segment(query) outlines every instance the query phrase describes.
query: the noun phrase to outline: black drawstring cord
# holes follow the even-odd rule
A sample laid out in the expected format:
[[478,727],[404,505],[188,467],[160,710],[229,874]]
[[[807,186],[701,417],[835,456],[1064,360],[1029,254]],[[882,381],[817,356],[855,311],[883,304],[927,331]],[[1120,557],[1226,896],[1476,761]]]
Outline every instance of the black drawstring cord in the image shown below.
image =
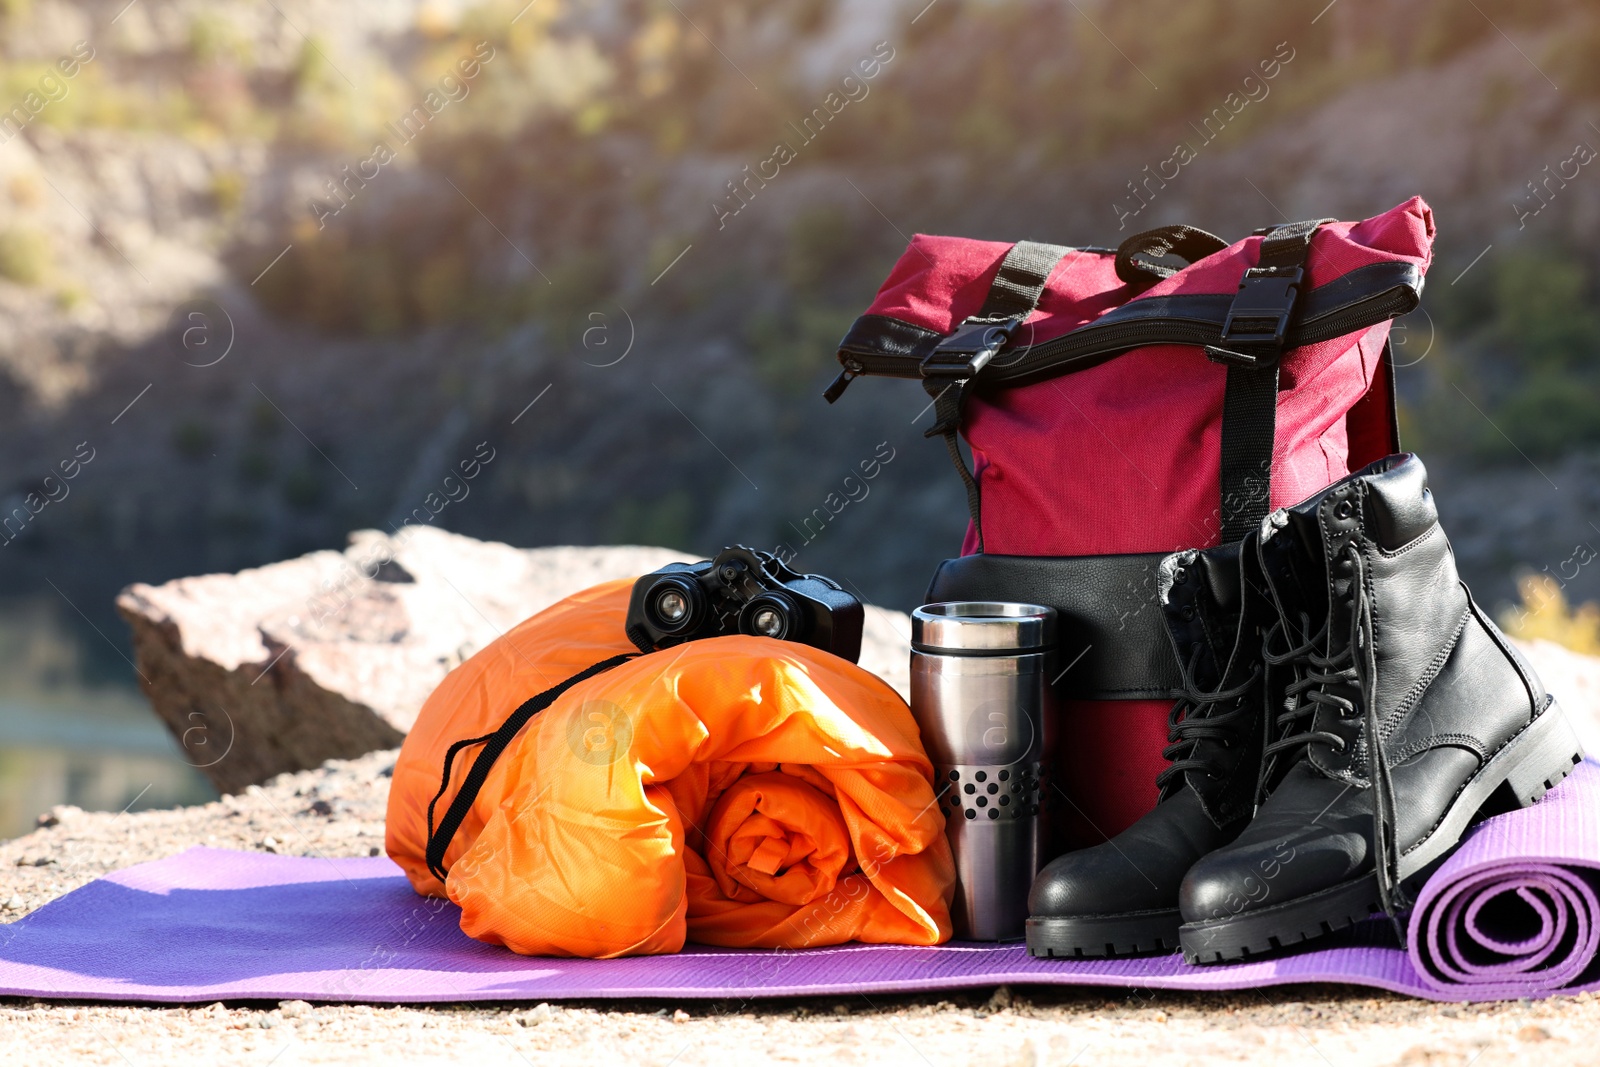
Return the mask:
[[[636,657],[641,653],[624,653],[599,662],[525,701],[495,730],[488,734],[455,742],[447,750],[440,789],[428,805],[428,837],[425,848],[425,858],[429,871],[442,882],[446,880],[445,853],[485,782],[494,763],[533,716],[547,707],[573,686]],[[436,828],[434,818],[436,805],[448,790],[455,756],[463,749],[478,744],[484,745],[468,771],[461,787]]]

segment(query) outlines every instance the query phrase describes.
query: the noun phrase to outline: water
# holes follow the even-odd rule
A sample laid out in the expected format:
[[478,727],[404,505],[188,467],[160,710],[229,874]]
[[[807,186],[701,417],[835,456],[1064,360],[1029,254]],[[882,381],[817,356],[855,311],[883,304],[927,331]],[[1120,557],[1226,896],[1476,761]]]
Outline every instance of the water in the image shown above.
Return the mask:
[[38,815],[61,803],[99,811],[134,811],[206,802],[217,795],[203,775],[183,759],[182,751],[132,682],[118,682],[115,670],[92,669],[95,654],[84,646],[82,636],[68,627],[55,606],[45,601],[9,601],[0,606],[0,839],[8,839],[33,830]]

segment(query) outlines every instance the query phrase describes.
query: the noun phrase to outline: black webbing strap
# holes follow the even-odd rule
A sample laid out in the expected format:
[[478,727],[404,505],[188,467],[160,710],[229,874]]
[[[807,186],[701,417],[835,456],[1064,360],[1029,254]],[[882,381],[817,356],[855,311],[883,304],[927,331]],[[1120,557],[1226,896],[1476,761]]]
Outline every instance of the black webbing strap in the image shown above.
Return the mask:
[[1279,375],[1276,361],[1268,365],[1255,368],[1228,367],[1222,417],[1221,463],[1221,544],[1237,542],[1258,526],[1270,509],[1271,462],[1275,438],[1275,410]]
[[1391,339],[1386,336],[1381,356],[1381,371],[1387,383],[1382,387],[1388,409],[1387,428],[1389,432],[1388,454],[1399,454],[1402,450],[1400,434],[1397,388],[1397,378]]
[[1020,240],[1006,254],[979,313],[968,318],[923,361],[921,368],[924,387],[933,402],[935,422],[924,436],[943,436],[950,457],[965,486],[969,513],[982,552],[981,502],[978,484],[961,453],[957,436],[967,388],[983,368],[1008,341],[1024,319],[1034,310],[1056,265],[1072,250],[1068,247]]
[[1135,234],[1124,240],[1115,252],[1114,267],[1119,280],[1132,284],[1150,285],[1176,273],[1173,267],[1147,262],[1136,257],[1146,255],[1158,258],[1170,255],[1178,256],[1192,263],[1227,248],[1230,243],[1206,231],[1185,225],[1169,225]]
[[1056,266],[1071,249],[1064,246],[1019,240],[1005,256],[976,319],[997,322],[1015,317],[1024,318],[1036,308],[1049,278]]
[[1275,227],[1264,235],[1258,265],[1246,270],[1224,324],[1220,344],[1205,348],[1209,358],[1228,365],[1221,432],[1221,543],[1239,541],[1269,513],[1280,358],[1288,325],[1294,314],[1304,278],[1304,266],[1314,232],[1329,219],[1316,219]]
[[[428,869],[442,882],[447,875],[443,860],[451,842],[485,782],[493,765],[515,737],[534,715],[546,708],[574,685],[634,658],[640,653],[624,653],[599,662],[525,701],[495,730],[488,734],[454,742],[446,753],[440,790],[430,802],[428,808],[428,834],[425,857]],[[434,822],[435,807],[449,787],[454,759],[461,750],[478,744],[484,745],[468,772],[453,801],[436,828]]]

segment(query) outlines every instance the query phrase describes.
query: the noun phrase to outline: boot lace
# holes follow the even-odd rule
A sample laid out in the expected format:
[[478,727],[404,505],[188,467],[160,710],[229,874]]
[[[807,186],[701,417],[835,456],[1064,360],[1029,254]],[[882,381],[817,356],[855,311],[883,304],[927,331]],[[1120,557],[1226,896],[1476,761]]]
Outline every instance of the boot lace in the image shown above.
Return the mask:
[[[1263,650],[1263,660],[1274,667],[1289,663],[1295,670],[1296,680],[1285,687],[1285,709],[1274,718],[1280,730],[1280,738],[1265,745],[1263,754],[1269,758],[1319,741],[1327,743],[1342,753],[1348,745],[1343,735],[1327,730],[1310,730],[1311,721],[1320,707],[1332,706],[1341,718],[1350,718],[1356,713],[1353,701],[1324,689],[1328,686],[1358,684],[1350,648],[1330,657],[1317,651],[1326,645],[1329,624],[1326,620],[1321,628],[1297,646],[1280,653]],[[1285,631],[1280,621],[1268,634],[1268,643]],[[1310,618],[1301,612],[1302,632],[1310,631]]]
[[1168,715],[1168,744],[1161,753],[1170,764],[1156,776],[1156,785],[1163,798],[1168,794],[1168,788],[1189,771],[1197,771],[1213,779],[1222,777],[1223,768],[1216,758],[1197,755],[1199,742],[1208,739],[1220,740],[1225,747],[1232,743],[1249,709],[1243,704],[1225,712],[1213,713],[1216,707],[1237,701],[1248,693],[1261,676],[1261,666],[1254,665],[1248,678],[1235,687],[1204,691],[1194,683],[1195,672],[1202,649],[1196,647],[1187,664],[1182,665],[1184,694],[1173,706]]
[[[1380,900],[1404,948],[1407,937],[1400,916],[1411,905],[1400,879],[1395,797],[1390,766],[1382,744],[1376,700],[1377,672],[1370,601],[1365,582],[1365,561],[1354,541],[1340,552],[1351,565],[1349,638],[1342,650],[1330,656],[1318,650],[1326,647],[1333,616],[1333,603],[1322,626],[1297,646],[1276,654],[1267,647],[1276,638],[1289,636],[1281,620],[1273,626],[1263,647],[1263,660],[1271,666],[1290,664],[1297,679],[1285,687],[1285,710],[1274,718],[1281,735],[1264,746],[1263,782],[1275,757],[1320,741],[1343,753],[1348,747],[1346,738],[1330,730],[1311,730],[1317,710],[1330,707],[1342,720],[1362,719],[1367,779],[1374,792],[1374,860]],[[1330,690],[1334,687],[1354,689],[1359,697],[1355,700]],[[1302,611],[1300,633],[1309,633],[1312,620]]]

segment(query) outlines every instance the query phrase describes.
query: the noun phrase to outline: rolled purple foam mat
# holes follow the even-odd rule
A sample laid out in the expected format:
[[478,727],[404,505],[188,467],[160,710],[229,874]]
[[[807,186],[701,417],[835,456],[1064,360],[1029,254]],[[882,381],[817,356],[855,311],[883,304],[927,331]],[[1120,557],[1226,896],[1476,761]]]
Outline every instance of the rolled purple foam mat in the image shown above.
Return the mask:
[[1020,943],[955,942],[935,947],[854,944],[796,951],[720,949],[691,945],[679,954],[604,960],[531,958],[470,939],[459,929],[459,909],[447,901],[419,898],[387,857],[330,859],[198,848],[111,873],[0,929],[0,996],[168,1003],[287,998],[378,1003],[635,998],[703,999],[930,991],[1012,984],[1218,991],[1302,983],[1349,983],[1435,1000],[1466,1001],[1541,997],[1600,989],[1600,764],[1586,762],[1536,806],[1482,822],[1429,880],[1412,915],[1408,950],[1397,948],[1387,921],[1371,921],[1291,950],[1226,966],[1190,966],[1178,955],[1121,959],[1033,959]]
[[1489,819],[1474,829],[1459,849],[1429,879],[1415,904],[1408,931],[1408,954],[1420,980],[1443,992],[1487,997],[1538,996],[1600,981],[1600,765],[1587,759],[1564,784],[1530,808]]

